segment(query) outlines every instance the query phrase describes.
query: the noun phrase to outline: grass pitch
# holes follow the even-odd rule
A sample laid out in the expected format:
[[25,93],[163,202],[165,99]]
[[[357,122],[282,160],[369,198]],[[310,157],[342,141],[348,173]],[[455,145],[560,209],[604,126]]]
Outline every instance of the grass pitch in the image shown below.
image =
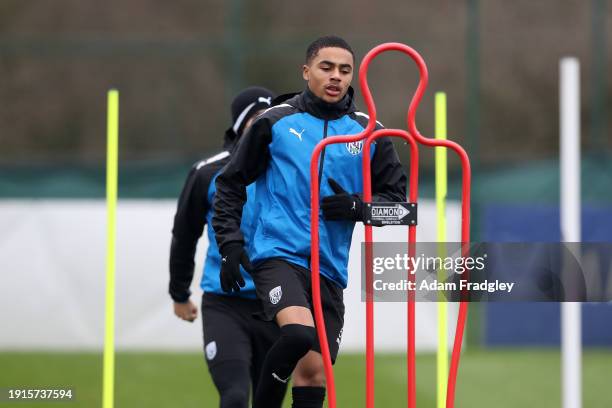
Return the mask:
[[[456,408],[512,408],[521,407],[560,408],[560,355],[557,349],[532,349],[494,350],[472,351],[464,352],[459,372]],[[201,353],[120,352],[116,358],[115,407],[180,407],[187,408],[218,407],[218,398]],[[0,398],[0,407],[36,408],[47,407],[101,407],[102,353],[0,352],[0,387],[6,395],[6,388],[72,388],[76,400],[69,402],[10,402]],[[612,408],[612,350],[585,350],[583,358],[583,391],[585,408]],[[405,356],[398,354],[378,354],[376,362],[376,407],[392,408],[406,407],[406,384]],[[365,360],[363,355],[342,353],[335,368],[339,408],[364,407]],[[425,408],[435,407],[435,355],[420,353],[417,357],[417,406]]]

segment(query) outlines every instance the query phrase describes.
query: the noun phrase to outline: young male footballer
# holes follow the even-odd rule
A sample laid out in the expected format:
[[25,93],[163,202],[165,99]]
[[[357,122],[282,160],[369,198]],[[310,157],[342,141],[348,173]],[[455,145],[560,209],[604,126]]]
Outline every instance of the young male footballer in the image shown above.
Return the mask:
[[[282,400],[285,384],[292,377],[293,408],[322,408],[325,395],[324,370],[312,312],[310,272],[310,159],[315,145],[324,138],[359,133],[366,127],[368,117],[355,109],[351,84],[355,67],[354,54],[347,41],[335,36],[320,37],[308,46],[302,72],[307,87],[304,91],[269,109],[259,116],[237,146],[229,161],[216,179],[217,191],[212,222],[222,256],[221,279],[232,281],[232,290],[241,290],[240,265],[255,265],[252,275],[258,297],[262,304],[261,320],[274,321],[280,328],[280,336],[267,353],[254,399],[253,408],[269,408]],[[321,155],[319,169],[322,217],[320,224],[320,264],[322,304],[332,361],[336,358],[340,343],[344,317],[343,290],[347,284],[348,274],[347,267],[352,234],[355,222],[362,221],[362,142],[329,145]],[[375,201],[405,201],[407,179],[392,143],[388,138],[380,138],[372,148],[372,188]],[[248,187],[255,183],[254,233],[248,243],[240,229]]]

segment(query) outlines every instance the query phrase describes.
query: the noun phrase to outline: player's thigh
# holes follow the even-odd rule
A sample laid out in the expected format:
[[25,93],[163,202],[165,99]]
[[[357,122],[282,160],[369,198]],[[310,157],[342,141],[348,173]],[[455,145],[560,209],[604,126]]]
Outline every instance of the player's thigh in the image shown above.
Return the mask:
[[307,291],[295,265],[281,259],[273,258],[259,264],[252,274],[256,289],[257,296],[261,303],[262,311],[257,315],[261,320],[270,321],[276,320],[279,326],[287,324],[301,324],[313,326],[313,322]]
[[246,323],[251,317],[251,311],[245,310],[240,299],[234,299],[227,296],[204,294],[202,304],[202,311],[204,350],[205,358],[209,368],[222,362],[229,361],[242,361],[249,365],[252,353],[251,347],[249,327]]
[[307,326],[314,327],[314,320],[310,309],[302,306],[289,306],[279,311],[276,316],[276,320],[279,326],[282,327],[288,324],[299,324]]

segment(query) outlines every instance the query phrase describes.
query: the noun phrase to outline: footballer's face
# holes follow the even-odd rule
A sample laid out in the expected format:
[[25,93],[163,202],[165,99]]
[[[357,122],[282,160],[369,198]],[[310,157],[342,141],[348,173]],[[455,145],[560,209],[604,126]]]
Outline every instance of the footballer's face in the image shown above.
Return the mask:
[[307,81],[309,90],[328,103],[335,103],[341,100],[347,93],[353,77],[353,56],[348,50],[337,47],[326,47],[320,49],[316,55],[311,59],[309,63],[303,66],[303,78]]

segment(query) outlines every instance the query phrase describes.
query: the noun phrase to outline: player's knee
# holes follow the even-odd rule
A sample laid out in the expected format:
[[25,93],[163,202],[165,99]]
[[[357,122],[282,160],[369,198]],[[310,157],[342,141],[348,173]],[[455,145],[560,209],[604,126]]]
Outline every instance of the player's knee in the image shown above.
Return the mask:
[[323,370],[319,371],[313,371],[294,372],[293,378],[293,382],[295,386],[308,387],[325,387],[325,376]]
[[242,387],[236,386],[228,389],[221,393],[221,399],[220,404],[221,408],[243,408],[248,406],[249,396],[248,387]]
[[312,347],[316,338],[316,331],[314,327],[297,324],[288,324],[280,328],[282,340],[298,353],[305,355]]
[[307,363],[300,362],[293,375],[293,382],[294,386],[303,387],[321,387],[325,386],[325,380],[324,367],[322,359],[309,359]]
[[210,371],[214,382],[220,396],[220,408],[244,408],[248,406],[249,392],[251,378],[249,366],[248,362],[236,360],[230,360],[215,364],[210,367]]

